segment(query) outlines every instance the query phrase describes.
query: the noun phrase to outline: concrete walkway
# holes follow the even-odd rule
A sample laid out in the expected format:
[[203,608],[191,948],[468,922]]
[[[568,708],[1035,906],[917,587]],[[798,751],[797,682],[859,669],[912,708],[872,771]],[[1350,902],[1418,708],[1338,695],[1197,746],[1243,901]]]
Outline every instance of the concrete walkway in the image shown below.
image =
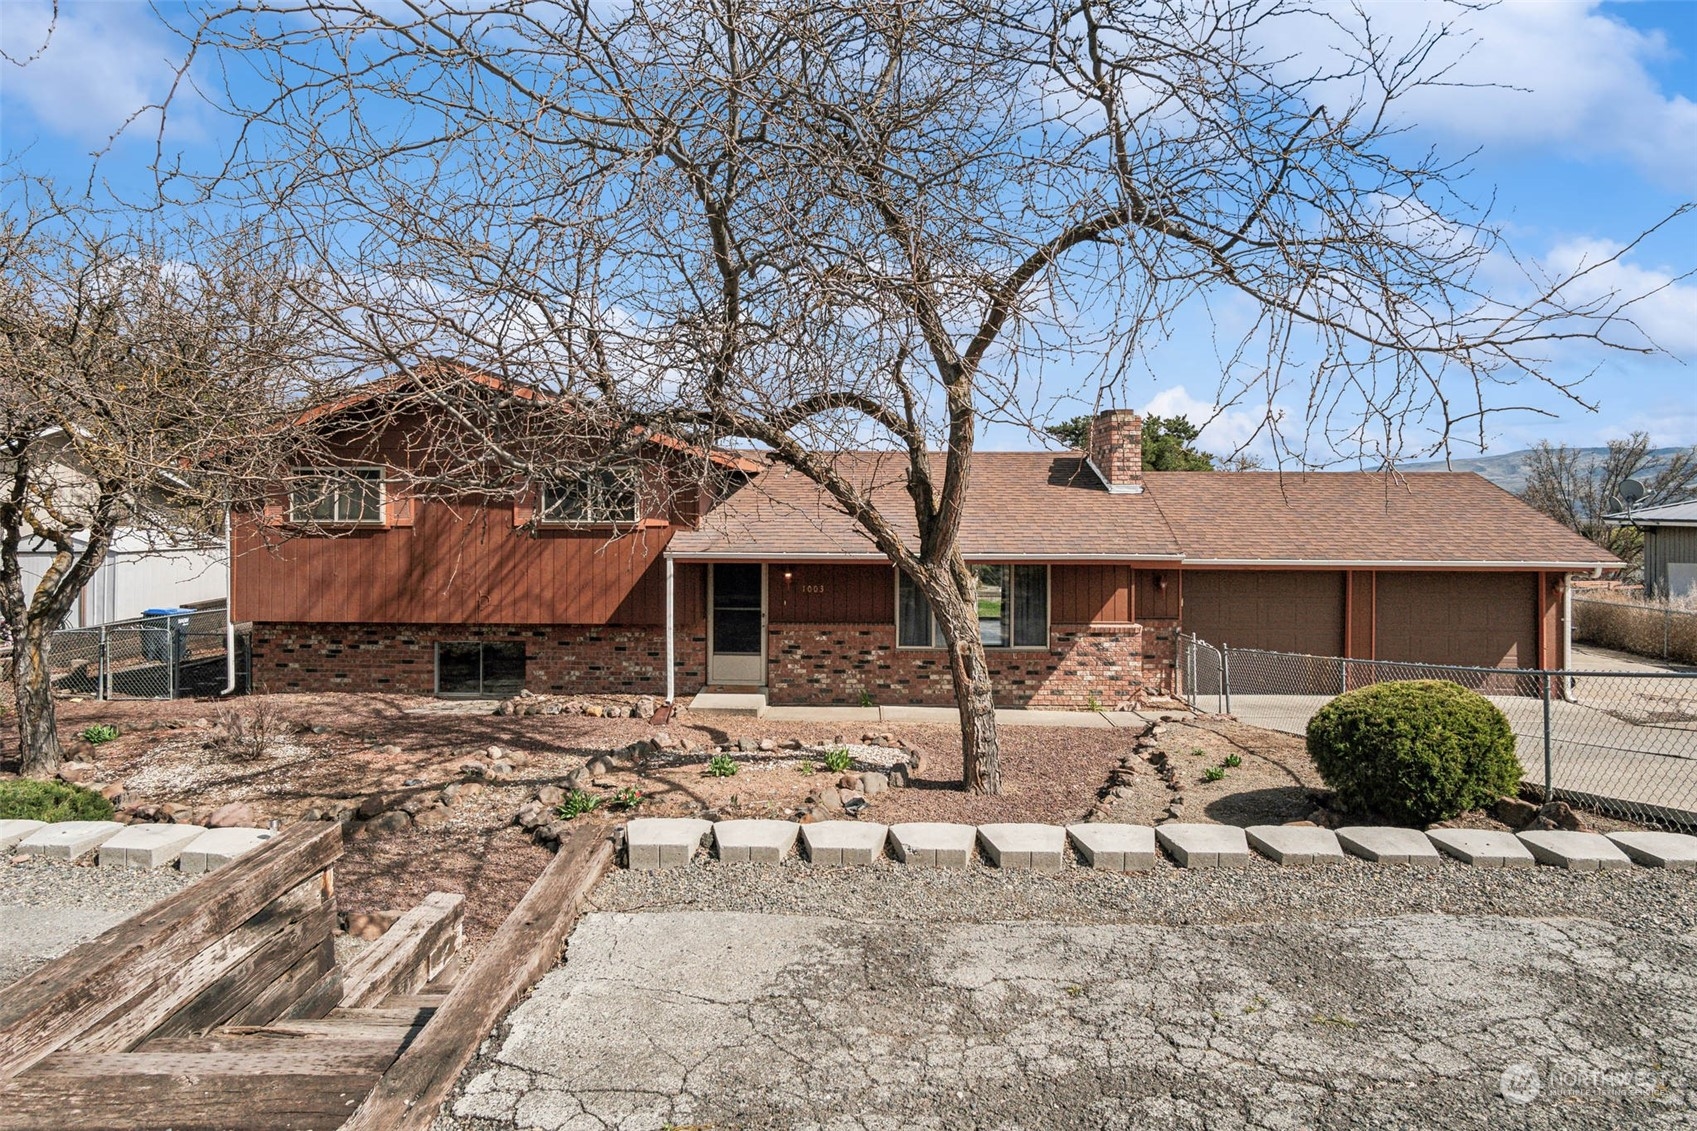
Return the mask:
[[[912,723],[936,725],[957,725],[959,715],[954,707],[878,706],[864,708],[852,707],[767,706],[758,715],[770,721],[870,724]],[[1140,728],[1152,721],[1159,721],[1160,715],[1189,714],[1179,709],[1142,712],[1002,708],[995,712],[998,725],[1089,729]]]

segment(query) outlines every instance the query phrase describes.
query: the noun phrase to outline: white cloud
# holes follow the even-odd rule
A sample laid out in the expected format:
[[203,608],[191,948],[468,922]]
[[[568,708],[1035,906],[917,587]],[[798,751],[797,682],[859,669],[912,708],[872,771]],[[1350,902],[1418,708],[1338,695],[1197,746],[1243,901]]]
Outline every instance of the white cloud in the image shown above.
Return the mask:
[[1623,249],[1619,243],[1597,238],[1574,238],[1558,244],[1542,258],[1547,269],[1557,277],[1582,273],[1570,287],[1571,297],[1581,300],[1605,300],[1615,303],[1630,303],[1625,312],[1653,343],[1680,358],[1697,362],[1697,284],[1681,279],[1671,268],[1642,266],[1626,258],[1614,259]]
[[1697,187],[1697,102],[1663,91],[1647,65],[1677,57],[1663,35],[1638,30],[1599,11],[1599,3],[1552,3],[1545,0],[1510,0],[1472,12],[1421,4],[1374,4],[1365,9],[1377,29],[1406,46],[1430,23],[1453,19],[1458,34],[1434,58],[1454,61],[1443,86],[1423,88],[1401,103],[1401,115],[1408,124],[1449,134],[1464,141],[1502,146],[1551,147],[1574,156],[1624,158],[1648,175],[1682,191]]
[[0,94],[11,116],[22,108],[40,127],[95,145],[107,139],[143,106],[160,101],[168,89],[181,48],[166,39],[150,5],[138,3],[61,3],[56,22],[49,0],[4,0],[4,19],[0,21],[0,47],[12,61],[0,63],[6,77]]
[[1142,414],[1167,417],[1182,416],[1202,428],[1198,443],[1204,450],[1227,455],[1244,447],[1263,455],[1272,450],[1265,429],[1265,412],[1234,407],[1221,408],[1212,401],[1196,398],[1181,384],[1162,389],[1141,408]]

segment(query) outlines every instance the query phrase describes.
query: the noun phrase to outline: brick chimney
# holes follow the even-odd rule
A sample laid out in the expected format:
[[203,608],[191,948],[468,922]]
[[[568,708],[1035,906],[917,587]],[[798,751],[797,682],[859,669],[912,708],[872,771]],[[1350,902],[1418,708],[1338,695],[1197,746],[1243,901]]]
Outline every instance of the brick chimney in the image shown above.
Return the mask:
[[1109,492],[1134,494],[1143,492],[1142,439],[1143,421],[1134,411],[1121,409],[1111,409],[1100,412],[1091,422],[1088,449],[1088,461]]

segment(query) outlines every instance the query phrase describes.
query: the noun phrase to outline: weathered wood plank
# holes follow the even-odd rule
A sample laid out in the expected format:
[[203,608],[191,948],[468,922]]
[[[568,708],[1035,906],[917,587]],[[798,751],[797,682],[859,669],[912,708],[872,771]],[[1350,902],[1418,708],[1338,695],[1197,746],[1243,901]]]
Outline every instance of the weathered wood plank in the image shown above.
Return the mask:
[[379,1077],[378,1070],[327,1071],[322,1061],[277,1062],[294,1070],[256,1074],[245,1069],[232,1074],[190,1070],[185,1056],[175,1055],[170,1071],[91,1075],[72,1075],[32,1070],[0,1084],[0,1131],[243,1131],[325,1131],[341,1124]]
[[273,1020],[315,1019],[324,1017],[339,1004],[343,991],[343,971],[340,965],[336,965],[326,972],[310,987],[300,994],[292,1004]]
[[295,825],[248,856],[205,877],[170,898],[26,976],[0,994],[0,1080],[10,1079],[81,1035],[94,1023],[113,1015],[114,1009],[158,1008],[151,996],[165,994],[165,1012],[191,997],[225,970],[213,964],[202,969],[205,980],[198,983],[171,977],[195,957],[308,878],[327,871],[341,853],[340,825],[327,822]]
[[[264,923],[259,915],[231,933],[231,952],[251,946],[251,950],[225,973],[151,1029],[143,1031],[149,1036],[178,1036],[204,1033],[228,1021],[255,1025],[274,1019],[293,999],[291,993],[298,994],[334,963],[335,908],[318,891],[310,893],[318,902],[300,918],[279,924],[276,920]],[[264,998],[254,1016],[238,1016]],[[288,977],[305,960],[308,968],[294,979]],[[85,1041],[79,1040],[66,1047],[82,1047]]]
[[[229,1024],[244,1025],[264,1024],[278,1019],[301,1002],[303,997],[318,991],[326,975],[336,968],[334,939],[326,934],[310,952],[300,958],[296,965],[283,973],[272,985],[239,1010],[225,1019]],[[335,908],[327,906],[332,928],[334,923]]]
[[431,1125],[439,1107],[484,1038],[516,1000],[556,963],[588,894],[612,862],[612,843],[603,833],[588,825],[568,833],[554,859],[457,983],[411,1046],[398,1058],[344,1126],[347,1131],[421,1131]]
[[343,1007],[369,1006],[392,993],[408,993],[428,983],[443,969],[458,946],[462,935],[464,895],[432,892],[417,906],[404,913],[387,931],[345,966]]
[[89,1021],[82,1032],[63,1044],[62,1051],[126,1051],[158,1031],[171,1015],[229,977],[239,986],[243,965],[281,936],[283,947],[301,947],[300,930],[315,929],[308,921],[315,912],[335,914],[326,902],[322,883],[315,876],[296,886],[241,925],[215,939],[173,969],[149,982],[137,979],[127,1000],[112,1003],[104,1015]]

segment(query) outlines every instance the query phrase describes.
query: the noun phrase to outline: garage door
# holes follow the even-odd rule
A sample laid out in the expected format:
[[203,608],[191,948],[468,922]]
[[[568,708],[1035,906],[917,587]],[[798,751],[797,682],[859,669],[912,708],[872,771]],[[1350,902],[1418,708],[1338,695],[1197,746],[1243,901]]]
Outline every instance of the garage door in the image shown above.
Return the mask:
[[1530,573],[1379,573],[1377,580],[1377,657],[1381,659],[1487,667],[1537,667],[1538,652],[1538,575]]
[[1183,579],[1182,629],[1214,644],[1327,656],[1340,655],[1343,641],[1344,573],[1320,571],[1247,571],[1237,572],[1185,571]]

